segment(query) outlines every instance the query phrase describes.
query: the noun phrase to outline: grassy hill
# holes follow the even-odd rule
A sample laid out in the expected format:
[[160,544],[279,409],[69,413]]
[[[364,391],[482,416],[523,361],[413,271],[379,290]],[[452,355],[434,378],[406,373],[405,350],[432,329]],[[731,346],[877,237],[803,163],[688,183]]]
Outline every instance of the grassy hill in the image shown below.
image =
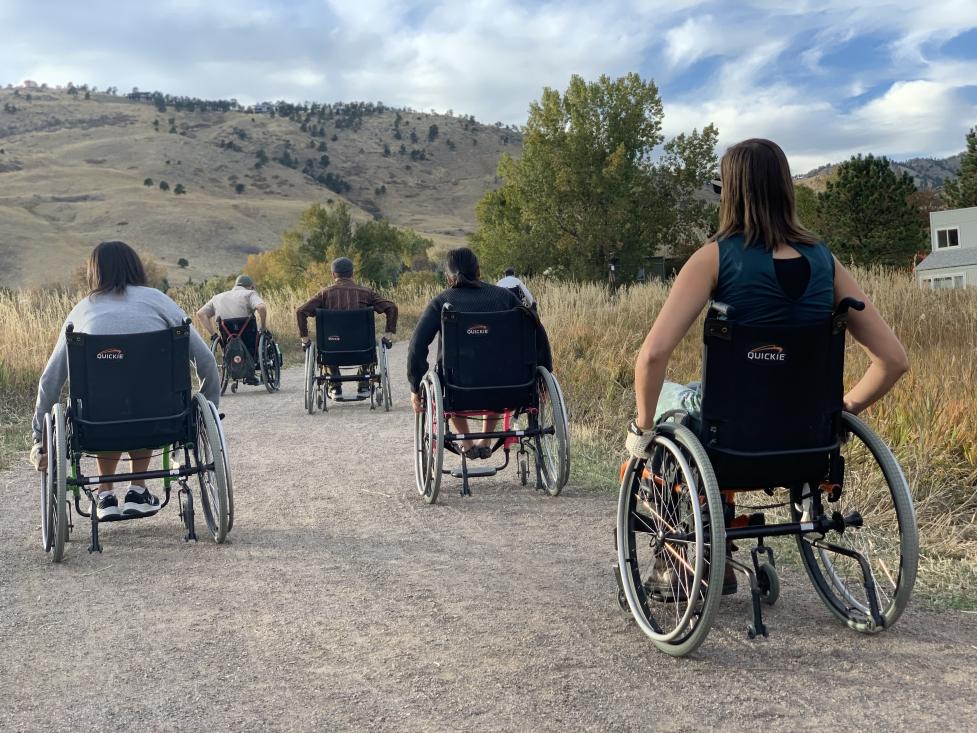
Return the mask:
[[[461,243],[474,226],[474,206],[485,191],[495,185],[495,167],[502,152],[519,153],[520,135],[514,131],[478,123],[469,118],[388,109],[360,117],[355,125],[338,127],[336,120],[316,121],[303,132],[298,119],[242,112],[160,111],[152,104],[97,93],[89,101],[63,92],[31,91],[31,100],[0,89],[0,285],[36,285],[66,280],[91,247],[101,239],[120,238],[163,261],[173,283],[236,271],[250,253],[277,246],[283,232],[311,202],[348,202],[356,218],[382,217],[432,238],[440,247]],[[256,169],[258,151],[264,151],[269,162]],[[315,179],[329,174],[334,177],[330,188]],[[438,126],[437,136],[429,141],[430,125]],[[186,189],[185,196],[173,193],[178,183]],[[400,140],[395,139],[395,121],[399,115]],[[160,190],[159,181],[167,181],[169,191]],[[190,262],[184,269],[176,264],[181,258]],[[11,103],[17,112],[1,111]]]
[[[955,177],[962,161],[963,153],[941,159],[927,158],[915,158],[900,162],[893,161],[891,167],[899,174],[905,172],[912,176],[917,187],[923,189],[940,189],[946,181]],[[837,164],[829,164],[819,167],[803,175],[795,177],[795,182],[809,187],[819,192],[824,190],[827,181],[831,176]]]

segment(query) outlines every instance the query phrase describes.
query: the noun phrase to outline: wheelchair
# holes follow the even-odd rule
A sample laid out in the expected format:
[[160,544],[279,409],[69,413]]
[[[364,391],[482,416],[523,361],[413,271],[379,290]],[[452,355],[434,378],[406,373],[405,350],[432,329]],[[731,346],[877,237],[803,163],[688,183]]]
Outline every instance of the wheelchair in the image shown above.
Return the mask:
[[[69,491],[77,515],[90,518],[91,532],[90,552],[102,552],[93,486],[103,482],[118,483],[142,479],[162,479],[165,493],[160,509],[170,501],[172,482],[178,483],[179,512],[185,528],[184,541],[196,540],[193,493],[187,480],[196,475],[205,522],[216,544],[223,543],[234,522],[233,489],[221,419],[214,405],[200,393],[191,393],[189,345],[190,319],[179,326],[155,332],[123,335],[95,335],[75,332],[71,323],[66,326],[69,384],[67,404],[57,403],[44,418],[44,437],[47,448],[47,464],[41,478],[41,531],[43,548],[55,562],[61,562],[72,526]],[[82,460],[105,450],[114,452],[158,447],[163,469],[110,475],[85,475]],[[82,492],[91,502],[88,513],[81,508]],[[135,398],[136,390],[151,384],[153,389]],[[123,515],[113,521],[145,518]]]
[[[260,373],[260,383],[264,385],[268,393],[280,390],[281,369],[283,362],[282,354],[270,331],[264,330],[259,335],[254,315],[245,318],[227,319],[216,318],[218,332],[216,337],[211,340],[211,350],[218,365],[221,382],[221,395],[225,393],[229,384],[233,394],[237,391],[239,382],[251,383],[255,372]],[[229,345],[235,340],[239,340],[247,349],[247,355]],[[247,356],[251,358],[252,364],[247,365]]]
[[[415,476],[418,493],[429,505],[437,501],[443,474],[462,479],[461,496],[471,496],[469,479],[494,475],[509,466],[511,449],[516,448],[517,471],[522,485],[528,485],[530,455],[533,459],[536,490],[544,489],[549,495],[557,497],[569,479],[570,460],[567,415],[564,398],[554,374],[537,363],[536,320],[524,307],[501,312],[463,313],[446,303],[441,312],[441,355],[438,364],[423,376],[418,393],[425,410],[415,417]],[[505,457],[501,466],[471,467],[459,443],[465,439],[493,438],[492,454],[502,449]],[[447,422],[454,416],[481,422],[501,414],[503,430],[454,433]],[[461,457],[460,468],[443,469],[445,450]]]
[[[918,534],[910,487],[893,453],[870,427],[842,409],[845,339],[849,309],[862,310],[865,304],[846,298],[827,322],[806,326],[759,326],[736,323],[732,307],[713,302],[705,320],[701,417],[675,410],[658,420],[647,460],[630,459],[623,467],[616,522],[618,601],[658,649],[676,657],[691,653],[705,640],[719,608],[727,562],[748,579],[753,619],[747,628],[748,637],[768,636],[761,609],[776,602],[780,587],[773,551],[763,540],[772,537],[794,537],[796,552],[792,562],[803,565],[816,593],[835,617],[855,631],[872,634],[893,626],[910,600],[918,565]],[[747,563],[733,559],[734,542],[757,540]],[[737,494],[769,503],[736,508],[732,498]],[[767,522],[766,510],[780,511],[780,521]]]
[[[369,400],[371,411],[380,406],[388,413],[392,407],[392,394],[386,353],[393,344],[383,338],[378,346],[376,337],[375,314],[372,308],[345,310],[316,309],[316,339],[305,348],[305,409],[310,415],[319,410],[327,413],[329,399],[339,402],[355,402]],[[368,382],[369,394],[365,396],[328,396],[329,387],[341,387],[346,382],[359,383]],[[354,374],[348,371],[354,367],[358,371]]]

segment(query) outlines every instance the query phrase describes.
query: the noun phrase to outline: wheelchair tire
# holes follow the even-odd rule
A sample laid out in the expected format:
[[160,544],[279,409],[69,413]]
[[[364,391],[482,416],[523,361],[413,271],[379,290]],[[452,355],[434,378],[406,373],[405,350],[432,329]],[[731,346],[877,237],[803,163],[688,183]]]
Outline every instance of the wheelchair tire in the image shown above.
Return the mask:
[[48,469],[46,479],[46,489],[48,504],[48,540],[52,554],[52,562],[59,563],[63,559],[68,533],[68,508],[66,495],[67,459],[67,442],[64,406],[60,403],[55,403],[51,413],[51,433],[48,444]]
[[758,583],[760,587],[761,599],[766,605],[773,606],[779,598],[780,592],[780,585],[779,576],[774,566],[767,563],[759,564]]
[[570,466],[569,443],[569,432],[565,404],[562,392],[556,379],[546,368],[539,366],[537,370],[537,378],[539,401],[539,409],[538,418],[540,427],[547,428],[551,425],[554,429],[553,434],[540,436],[537,446],[537,458],[540,462],[540,466],[544,487],[550,496],[557,496],[568,481]]
[[[708,634],[720,604],[726,558],[722,499],[713,469],[704,448],[692,432],[681,425],[660,425],[649,449],[653,455],[647,478],[645,461],[631,458],[625,468],[619,496],[616,529],[617,554],[621,585],[628,607],[639,627],[661,651],[673,656],[684,656],[696,650]],[[687,538],[668,543],[668,534],[680,531]],[[672,585],[664,586],[664,577],[673,577]]]
[[377,347],[377,364],[380,380],[380,400],[385,411],[388,412],[392,409],[392,400],[390,379],[387,360],[387,350],[382,344]]
[[[912,594],[918,566],[918,531],[910,488],[898,462],[889,448],[868,425],[853,415],[843,412],[842,423],[848,437],[841,449],[846,463],[841,495],[837,503],[829,506],[845,515],[858,510],[862,515],[862,527],[848,527],[843,534],[830,533],[824,538],[831,543],[861,552],[869,562],[876,584],[876,594],[883,623],[880,627],[872,621],[861,569],[854,560],[812,545],[805,536],[798,536],[797,543],[808,574],[818,595],[833,614],[852,629],[864,633],[876,633],[893,625],[902,614]],[[803,508],[793,504],[792,509],[796,521],[803,518]]]
[[226,445],[226,438],[219,412],[212,402],[208,402],[215,423],[218,428],[221,448],[227,468],[226,473],[228,517],[227,531],[229,534],[233,527],[234,519],[234,504],[233,483],[232,474],[229,468],[229,462],[228,453]]
[[271,393],[280,390],[281,364],[281,355],[277,345],[273,338],[268,333],[262,333],[259,339],[260,366],[262,374],[262,380],[267,391]]
[[315,374],[316,362],[315,345],[310,345],[305,351],[305,410],[311,415],[315,413],[317,405],[316,384]]
[[[193,395],[197,437],[193,452],[197,468],[204,469],[198,475],[203,512],[208,528],[217,544],[224,543],[230,525],[229,493],[230,481],[223,436],[213,405],[199,392]],[[213,468],[203,468],[213,464]]]
[[229,381],[229,377],[224,356],[223,346],[218,338],[211,341],[211,352],[214,356],[217,364],[220,382],[220,392],[223,396],[228,386]]
[[425,411],[415,415],[415,474],[417,490],[426,503],[432,504],[436,502],[441,484],[444,448],[445,417],[440,379],[432,369],[424,377],[419,388],[419,396],[425,407]]

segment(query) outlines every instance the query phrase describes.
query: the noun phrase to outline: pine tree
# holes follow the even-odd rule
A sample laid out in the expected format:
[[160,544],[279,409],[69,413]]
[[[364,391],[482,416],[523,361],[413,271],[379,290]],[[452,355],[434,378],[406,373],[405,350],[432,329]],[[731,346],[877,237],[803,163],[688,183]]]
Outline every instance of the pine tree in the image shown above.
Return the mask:
[[943,199],[950,208],[963,208],[977,206],[977,127],[973,127],[966,136],[967,147],[956,178],[945,183],[943,193]]

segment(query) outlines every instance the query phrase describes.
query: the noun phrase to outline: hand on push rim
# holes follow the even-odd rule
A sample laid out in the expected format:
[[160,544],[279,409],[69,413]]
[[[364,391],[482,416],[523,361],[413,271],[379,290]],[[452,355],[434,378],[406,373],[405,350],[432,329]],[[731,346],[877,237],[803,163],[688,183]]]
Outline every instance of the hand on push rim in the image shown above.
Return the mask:
[[423,403],[420,397],[417,393],[411,392],[411,400],[412,406],[415,412],[419,414],[425,411]]

